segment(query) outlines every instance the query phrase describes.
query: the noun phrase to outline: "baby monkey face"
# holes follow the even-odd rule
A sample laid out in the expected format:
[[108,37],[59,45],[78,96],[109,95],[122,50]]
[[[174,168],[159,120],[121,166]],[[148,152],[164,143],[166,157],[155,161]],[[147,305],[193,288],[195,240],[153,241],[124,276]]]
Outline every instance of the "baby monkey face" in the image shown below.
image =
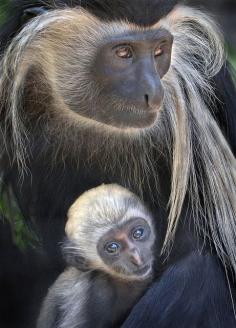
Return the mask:
[[127,189],[115,184],[107,184],[91,189],[80,196],[71,207],[68,212],[68,220],[66,226],[66,232],[69,243],[66,248],[67,253],[71,251],[73,260],[80,259],[75,261],[78,268],[82,270],[80,264],[82,258],[86,264],[86,270],[97,270],[108,274],[113,278],[123,279],[126,281],[149,279],[152,275],[153,253],[153,248],[155,240],[155,233],[152,215],[139,198]]
[[133,280],[138,280],[147,279],[152,273],[153,253],[152,249],[154,242],[154,235],[152,227],[149,224],[144,218],[139,217],[137,218],[131,218],[124,223],[110,228],[107,233],[102,236],[98,242],[97,249],[100,256],[106,266],[108,271],[114,275],[120,276],[122,278]]

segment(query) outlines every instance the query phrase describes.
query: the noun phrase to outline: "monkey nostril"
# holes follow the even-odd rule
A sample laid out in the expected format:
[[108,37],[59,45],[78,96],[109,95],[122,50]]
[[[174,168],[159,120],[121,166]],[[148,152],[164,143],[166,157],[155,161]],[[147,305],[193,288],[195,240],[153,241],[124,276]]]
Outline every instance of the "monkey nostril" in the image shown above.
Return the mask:
[[149,106],[149,97],[146,93],[144,97],[145,98],[145,102],[147,107]]
[[163,100],[164,96],[164,91],[161,85],[159,89],[158,89],[154,92],[149,94],[147,99],[145,95],[146,102],[147,100],[148,102],[147,104],[149,108],[154,109],[159,108]]

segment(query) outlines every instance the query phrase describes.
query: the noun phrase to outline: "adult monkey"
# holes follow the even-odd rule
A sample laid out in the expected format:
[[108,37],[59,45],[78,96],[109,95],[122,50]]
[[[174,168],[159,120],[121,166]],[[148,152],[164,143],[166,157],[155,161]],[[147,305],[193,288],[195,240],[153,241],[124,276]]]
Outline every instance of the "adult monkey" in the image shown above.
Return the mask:
[[[162,278],[146,297],[155,304],[153,313],[148,312],[148,322],[144,313],[135,311],[126,325],[153,327],[232,327],[232,309],[223,305],[228,303],[229,296],[225,291],[224,276],[215,257],[203,256],[211,247],[224,264],[236,271],[235,248],[235,160],[226,139],[235,153],[235,91],[224,64],[224,56],[220,38],[214,23],[201,12],[181,7],[174,9],[175,2],[157,1],[135,1],[131,4],[121,1],[79,1],[79,5],[86,8],[86,12],[75,8],[78,2],[68,1],[72,9],[58,9],[51,3],[43,9],[38,1],[39,7],[24,8],[18,17],[26,20],[28,16],[49,9],[46,13],[27,23],[19,34],[17,19],[2,31],[2,44],[11,43],[1,63],[1,74],[2,132],[5,140],[2,158],[2,167],[6,184],[12,188],[24,215],[36,223],[45,245],[53,262],[63,233],[65,213],[75,198],[84,191],[102,183],[116,182],[129,188],[144,198],[154,212],[161,211],[163,216],[164,254],[169,254],[168,265],[175,264],[165,271]],[[203,294],[198,296],[199,280],[203,282]],[[168,203],[170,207],[168,220],[165,212]],[[165,97],[162,105],[162,89],[160,80],[163,86]],[[203,254],[199,256],[195,251],[204,249]],[[109,42],[118,48],[109,47]],[[9,41],[15,33],[16,39]],[[219,316],[214,314],[223,310]]]

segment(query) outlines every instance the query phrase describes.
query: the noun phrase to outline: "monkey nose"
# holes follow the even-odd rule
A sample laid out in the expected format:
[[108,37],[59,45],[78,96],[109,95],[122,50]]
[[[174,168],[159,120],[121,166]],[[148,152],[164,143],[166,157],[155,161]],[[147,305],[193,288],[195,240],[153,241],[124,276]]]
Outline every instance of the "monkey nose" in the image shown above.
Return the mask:
[[135,248],[135,251],[134,249],[130,255],[130,259],[133,264],[137,266],[141,266],[143,263],[139,253]]
[[158,89],[156,89],[152,92],[149,92],[144,95],[144,100],[147,108],[156,109],[154,108],[159,108],[161,104],[164,97],[164,91],[162,86],[160,85]]

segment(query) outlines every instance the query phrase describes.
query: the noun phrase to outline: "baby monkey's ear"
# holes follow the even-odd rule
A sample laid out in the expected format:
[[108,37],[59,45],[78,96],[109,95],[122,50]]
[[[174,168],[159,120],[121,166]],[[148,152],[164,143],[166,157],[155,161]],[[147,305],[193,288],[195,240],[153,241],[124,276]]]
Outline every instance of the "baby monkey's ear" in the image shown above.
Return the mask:
[[71,241],[67,239],[63,242],[62,249],[63,257],[67,264],[80,270],[81,271],[89,271],[91,268],[90,264],[89,266],[89,261],[85,259],[83,255],[80,254],[80,250],[78,248],[76,244]]

